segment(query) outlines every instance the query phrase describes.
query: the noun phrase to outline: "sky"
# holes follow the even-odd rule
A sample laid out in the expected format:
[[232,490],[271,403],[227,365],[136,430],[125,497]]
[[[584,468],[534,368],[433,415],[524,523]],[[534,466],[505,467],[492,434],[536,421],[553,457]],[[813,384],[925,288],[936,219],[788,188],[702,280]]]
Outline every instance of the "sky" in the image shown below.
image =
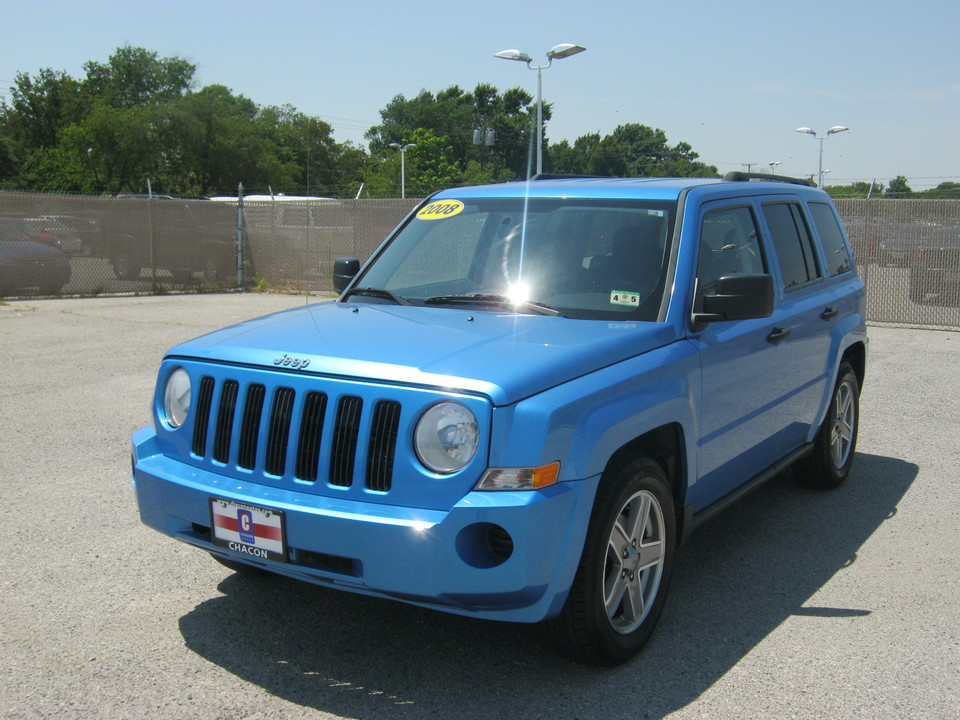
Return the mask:
[[[914,191],[960,180],[960,5],[953,0],[830,0],[687,0],[659,1],[489,0],[482,1],[296,0],[273,2],[242,0],[122,0],[0,0],[0,98],[7,98],[16,73],[52,68],[81,80],[85,61],[105,62],[118,47],[127,44],[195,63],[197,88],[219,83],[261,105],[291,105],[332,125],[334,140],[366,146],[364,131],[380,121],[380,112],[397,94],[411,99],[424,89],[434,93],[455,84],[469,91],[481,82],[504,90],[519,86],[536,96],[537,74],[522,63],[495,58],[493,53],[516,47],[544,65],[547,51],[561,42],[582,45],[587,51],[558,61],[542,72],[543,98],[554,106],[546,132],[550,142],[573,141],[586,133],[610,134],[619,124],[639,123],[664,130],[670,144],[688,142],[704,161],[724,173],[733,170],[771,171],[800,177],[818,173],[821,143],[826,185],[906,177]],[[851,130],[817,140],[838,124]],[[794,132],[798,127],[814,128],[817,137]]]

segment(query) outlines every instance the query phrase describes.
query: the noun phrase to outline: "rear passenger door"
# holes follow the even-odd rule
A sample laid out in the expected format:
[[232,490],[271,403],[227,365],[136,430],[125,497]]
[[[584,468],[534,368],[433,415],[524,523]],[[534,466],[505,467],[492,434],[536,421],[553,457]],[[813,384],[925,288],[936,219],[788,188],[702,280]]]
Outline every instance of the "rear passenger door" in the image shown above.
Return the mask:
[[812,424],[816,421],[832,368],[827,367],[832,326],[837,316],[837,309],[829,305],[824,292],[825,275],[820,254],[816,248],[805,208],[796,198],[783,197],[763,201],[761,213],[775,254],[774,273],[779,285],[777,324],[784,336],[783,344],[789,351],[789,357],[781,372],[787,373],[788,395],[783,399],[784,429],[778,454],[785,455],[806,442]]

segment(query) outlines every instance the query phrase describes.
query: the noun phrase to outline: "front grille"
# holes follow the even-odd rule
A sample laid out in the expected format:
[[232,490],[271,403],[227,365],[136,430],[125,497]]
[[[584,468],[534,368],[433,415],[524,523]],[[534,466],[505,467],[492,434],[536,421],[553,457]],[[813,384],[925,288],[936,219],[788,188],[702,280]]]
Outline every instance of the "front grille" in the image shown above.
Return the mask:
[[[327,393],[315,391],[301,392],[282,386],[270,388],[260,383],[242,384],[234,379],[218,381],[207,375],[200,380],[196,398],[192,444],[192,455],[227,466],[234,464],[239,468],[273,478],[287,478],[288,468],[292,479],[311,484],[323,479],[330,485],[346,488],[353,487],[358,464],[363,466],[363,488],[379,492],[388,492],[392,486],[395,453],[400,424],[401,403],[391,400],[377,400],[367,409],[362,398],[351,395],[329,397]],[[367,449],[360,458],[360,447]]]

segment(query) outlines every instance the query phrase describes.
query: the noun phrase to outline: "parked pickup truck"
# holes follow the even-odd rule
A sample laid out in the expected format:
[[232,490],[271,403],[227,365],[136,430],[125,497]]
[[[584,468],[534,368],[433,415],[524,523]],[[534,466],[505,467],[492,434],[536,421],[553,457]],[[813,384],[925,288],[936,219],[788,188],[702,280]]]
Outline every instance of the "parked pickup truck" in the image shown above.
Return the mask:
[[789,466],[808,484],[831,489],[847,479],[854,459],[866,352],[865,295],[842,224],[827,194],[799,180],[736,173],[724,179],[547,179],[441,191],[418,206],[362,267],[358,259],[340,258],[334,272],[340,298],[246,322],[174,347],[161,361],[151,424],[133,435],[133,478],[142,521],[240,571],[267,571],[317,584],[481,618],[545,624],[564,650],[581,661],[610,665],[628,660],[647,641],[664,607],[678,546],[701,522]]

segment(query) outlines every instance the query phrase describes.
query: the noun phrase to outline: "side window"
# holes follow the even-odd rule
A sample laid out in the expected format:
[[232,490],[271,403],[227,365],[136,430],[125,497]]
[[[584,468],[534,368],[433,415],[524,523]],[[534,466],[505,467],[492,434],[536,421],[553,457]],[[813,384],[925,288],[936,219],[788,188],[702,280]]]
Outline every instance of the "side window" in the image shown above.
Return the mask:
[[800,207],[794,203],[771,203],[763,205],[763,212],[771,231],[785,289],[790,290],[820,277],[812,242]]
[[852,269],[852,260],[843,236],[842,230],[836,216],[829,205],[825,203],[813,203],[808,204],[814,223],[820,237],[826,259],[827,271],[831,277],[844,273]]
[[742,206],[712,211],[705,215],[701,229],[700,250],[697,273],[700,289],[707,290],[720,277],[736,274],[765,273],[765,268],[754,215],[749,207]]

